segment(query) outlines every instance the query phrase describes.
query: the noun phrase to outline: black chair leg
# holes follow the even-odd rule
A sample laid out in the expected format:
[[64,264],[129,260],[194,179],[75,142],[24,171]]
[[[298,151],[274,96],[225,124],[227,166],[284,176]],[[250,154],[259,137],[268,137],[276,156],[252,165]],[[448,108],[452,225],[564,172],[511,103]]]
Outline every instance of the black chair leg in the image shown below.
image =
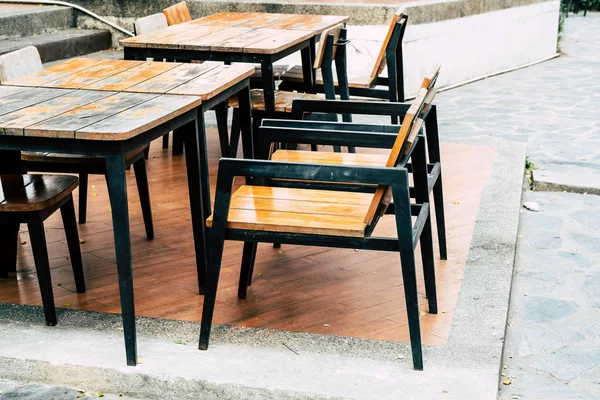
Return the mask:
[[42,300],[45,315],[46,325],[51,326],[55,326],[57,321],[50,272],[47,247],[43,222],[41,218],[38,217],[28,222],[29,232],[33,253]]
[[436,225],[438,237],[438,242],[440,254],[440,259],[447,260],[447,248],[446,231],[445,220],[444,205],[441,172],[437,181],[434,186],[433,191],[436,221]]
[[80,173],[79,176],[79,224],[85,224],[87,220],[87,208],[88,186],[88,173]]
[[[217,123],[218,132],[220,144],[222,157],[227,157],[231,152],[229,141],[228,137],[229,137],[227,124],[228,110],[228,105],[225,101],[224,103],[218,104],[214,109],[216,117]],[[232,139],[233,137],[233,128],[232,130]],[[234,118],[235,116],[235,110],[234,112]],[[237,145],[236,148],[237,151]]]
[[219,278],[224,246],[224,236],[218,238],[213,232],[209,237],[208,244],[210,249],[209,253],[206,278],[206,282],[201,324],[199,346],[199,350],[206,350],[208,347],[214,312],[218,282]]
[[144,150],[144,159],[148,160],[149,159],[150,149],[150,144],[148,144]]
[[[241,121],[240,110],[236,108],[233,112],[232,124],[231,129],[231,136],[229,140],[229,147],[226,153],[228,157],[232,158],[236,158],[240,140],[241,134]],[[223,140],[227,141],[227,136]],[[225,129],[225,135],[227,135],[227,132]],[[221,131],[219,131],[219,135],[221,135]]]
[[162,140],[162,148],[164,149],[168,149],[169,143],[169,133],[163,135]]
[[9,249],[6,255],[3,254],[0,263],[0,278],[8,279],[8,272],[16,272],[18,238],[19,224],[0,224],[0,246],[4,249]]
[[141,158],[134,163],[135,176],[139,194],[142,211],[146,232],[147,239],[151,241],[154,237],[154,231],[151,206],[147,173],[146,164],[145,159]]
[[63,221],[63,225],[65,230],[65,234],[68,246],[77,293],[85,293],[86,289],[85,284],[83,268],[81,252],[76,220],[72,196],[60,209]]
[[238,291],[238,299],[245,299],[247,294],[247,289],[250,284],[251,286],[251,279],[253,270],[257,247],[257,242],[245,242],[244,245],[242,259],[239,282]]

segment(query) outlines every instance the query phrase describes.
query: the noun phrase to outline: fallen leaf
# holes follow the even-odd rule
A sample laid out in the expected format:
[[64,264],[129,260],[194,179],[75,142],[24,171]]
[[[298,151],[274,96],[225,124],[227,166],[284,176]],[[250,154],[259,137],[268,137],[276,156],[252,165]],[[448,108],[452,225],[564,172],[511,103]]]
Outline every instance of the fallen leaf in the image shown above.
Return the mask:
[[262,276],[262,273],[259,273],[258,275],[259,277]]
[[19,244],[24,245],[28,243],[25,241],[23,241]]
[[91,188],[96,188],[96,185],[91,185]]
[[509,327],[513,327],[514,326],[514,322],[509,322],[508,325]]
[[524,296],[528,296],[528,293],[526,292],[525,291]]
[[80,244],[83,244],[87,242],[83,239],[81,239],[79,240]]
[[124,329],[122,327],[118,327],[117,330],[123,331]]
[[503,380],[503,384],[505,385],[509,385],[513,382],[512,381],[511,377],[507,377]]
[[65,307],[69,307],[72,306],[73,303],[72,302],[68,302],[64,304]]
[[95,193],[92,193],[91,196],[93,197],[95,197],[99,194]]
[[96,396],[99,397],[104,397],[104,394],[102,392],[98,392]]
[[419,314],[422,316],[426,315],[426,312],[424,311],[419,311]]
[[79,393],[77,397],[77,398],[81,398],[85,395],[83,393]]
[[173,343],[181,345],[186,345],[186,342],[183,340],[181,339],[177,339],[173,341]]
[[326,324],[325,322],[324,327],[330,327],[330,324]]
[[143,364],[143,360],[142,359],[138,359],[137,362],[139,364]]
[[460,202],[458,201],[453,201],[453,204],[456,205],[460,204]]

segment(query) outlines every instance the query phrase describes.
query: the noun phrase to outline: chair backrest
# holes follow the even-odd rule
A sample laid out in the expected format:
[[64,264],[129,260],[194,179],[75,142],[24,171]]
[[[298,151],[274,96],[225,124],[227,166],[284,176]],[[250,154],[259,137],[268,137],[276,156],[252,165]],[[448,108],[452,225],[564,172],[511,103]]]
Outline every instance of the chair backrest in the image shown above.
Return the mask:
[[[342,23],[329,29],[323,32],[321,36],[317,50],[315,55],[315,59],[313,67],[316,69],[321,68],[324,57],[326,50],[327,40],[329,35],[333,35],[334,39],[334,44],[338,42],[340,35],[341,30],[343,27]],[[332,57],[335,57],[335,45],[333,49]]]
[[163,29],[168,27],[167,19],[164,13],[158,13],[137,19],[134,24],[135,34],[138,35],[149,33],[158,30]]
[[[395,167],[400,160],[401,156],[408,153],[423,124],[424,107],[426,107],[428,100],[430,105],[435,95],[435,83],[439,74],[439,67],[438,67],[424,79],[423,86],[427,86],[421,88],[406,114],[402,122],[399,132],[387,161],[386,167]],[[365,219],[367,226],[377,222],[378,218],[382,216],[389,205],[392,198],[390,187],[386,185],[378,185],[375,194],[367,212]],[[408,139],[412,138],[412,142]]]
[[[395,39],[399,42],[392,44],[400,45],[407,22],[408,18],[408,15],[404,14],[399,10],[393,16],[387,33],[377,58],[370,76],[371,80],[377,78],[383,71],[386,65],[386,55],[388,46],[390,45],[393,37],[396,36]],[[397,31],[397,35],[393,34]]]
[[38,50],[33,46],[29,46],[0,56],[0,83],[21,76],[38,72],[43,70],[41,59]]
[[163,14],[165,15],[167,22],[169,26],[191,21],[192,19],[186,3],[187,2],[183,1],[178,3],[163,10]]

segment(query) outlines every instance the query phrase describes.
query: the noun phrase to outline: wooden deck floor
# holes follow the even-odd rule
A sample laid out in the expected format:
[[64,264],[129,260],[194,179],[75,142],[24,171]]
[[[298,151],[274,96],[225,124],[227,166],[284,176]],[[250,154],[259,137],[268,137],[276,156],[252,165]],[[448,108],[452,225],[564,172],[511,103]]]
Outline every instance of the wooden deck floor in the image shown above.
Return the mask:
[[[226,245],[214,323],[331,334],[408,342],[408,330],[398,254],[283,245],[280,250],[263,243],[258,249],[254,281],[246,300],[237,300],[237,286],[242,243],[228,241]],[[183,157],[173,157],[156,142],[152,147],[149,172],[156,236],[153,241],[146,241],[133,173],[129,171],[129,199],[132,230],[136,313],[140,316],[200,321],[202,297],[197,294],[197,283],[185,170]],[[494,149],[446,143],[442,148],[449,254],[448,262],[436,259],[439,315],[428,315],[421,270],[418,270],[423,338],[425,344],[438,345],[447,342],[483,188],[490,178]],[[79,227],[88,292],[84,294],[76,294],[59,213],[48,219],[46,226],[56,306],[112,313],[120,311],[109,202],[104,177],[90,177],[88,223]],[[17,279],[0,280],[0,302],[41,305],[29,239],[24,225],[20,237]],[[219,150],[216,131],[208,130],[213,196]],[[393,217],[385,217],[375,233],[394,235]]]

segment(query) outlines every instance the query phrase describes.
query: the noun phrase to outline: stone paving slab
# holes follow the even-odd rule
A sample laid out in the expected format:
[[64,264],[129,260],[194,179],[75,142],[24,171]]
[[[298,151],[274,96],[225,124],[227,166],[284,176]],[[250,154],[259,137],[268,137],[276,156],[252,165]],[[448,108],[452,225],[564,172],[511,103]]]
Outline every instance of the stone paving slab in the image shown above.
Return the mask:
[[101,398],[104,400],[115,400],[119,399],[134,400],[136,399],[121,394],[117,395],[107,394],[100,392],[95,392],[67,387],[42,384],[35,383],[0,380],[0,400],[62,400],[95,399]]
[[500,399],[563,399],[600,399],[600,261],[600,196],[578,194],[527,192],[524,196],[524,201],[534,201],[540,204],[541,212],[522,211],[509,317],[503,363],[506,367],[503,371],[502,381],[508,377],[515,377],[509,385],[500,384]]

